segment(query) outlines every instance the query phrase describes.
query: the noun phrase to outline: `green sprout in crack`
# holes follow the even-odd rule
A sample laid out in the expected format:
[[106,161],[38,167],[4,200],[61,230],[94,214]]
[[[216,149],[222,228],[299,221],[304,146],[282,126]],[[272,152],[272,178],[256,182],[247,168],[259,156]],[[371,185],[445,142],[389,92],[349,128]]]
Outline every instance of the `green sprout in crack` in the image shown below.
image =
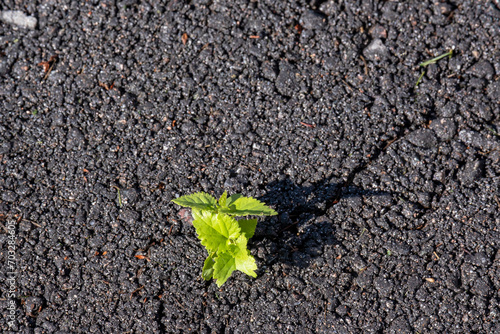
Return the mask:
[[225,191],[218,200],[209,194],[202,192],[183,196],[171,201],[181,206],[192,208],[193,225],[202,244],[206,249],[208,254],[202,270],[202,276],[205,280],[216,279],[216,283],[220,288],[231,275],[233,271],[238,270],[252,277],[257,277],[255,271],[257,267],[255,260],[247,248],[248,241],[254,234],[258,219],[238,219],[234,217],[243,217],[251,215],[258,216],[270,216],[277,215],[277,212],[258,200],[251,197],[244,197],[237,193],[228,197]]
[[500,133],[497,132],[493,129],[489,127],[486,127],[486,129],[490,131],[493,135],[498,136],[500,137]]
[[453,54],[453,50],[452,49],[445,53],[440,55],[436,57],[426,61],[419,64],[420,67],[425,67],[431,64],[433,64],[442,59],[446,57],[447,57],[451,58]]
[[[446,57],[447,57],[451,58],[453,55],[453,49],[450,49],[449,51],[445,53],[433,58],[423,62],[419,64],[419,66],[424,68],[431,64],[435,64],[438,61]],[[425,71],[423,69],[415,85],[415,88],[419,85],[422,79],[426,72]]]

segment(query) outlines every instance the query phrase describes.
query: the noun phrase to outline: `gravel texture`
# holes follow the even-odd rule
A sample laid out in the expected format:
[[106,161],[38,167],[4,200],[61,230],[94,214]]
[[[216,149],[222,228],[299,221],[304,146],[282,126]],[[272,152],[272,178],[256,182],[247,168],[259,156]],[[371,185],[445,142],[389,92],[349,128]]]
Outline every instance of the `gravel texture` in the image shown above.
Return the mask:
[[[0,23],[0,213],[1,231],[0,327],[2,332],[45,333],[500,333],[500,8],[498,1],[378,1],[374,0],[194,1],[34,1],[4,0],[1,9],[29,20],[28,25]],[[218,196],[225,190],[259,198],[280,212],[278,216],[261,219],[249,247],[259,266],[256,280],[236,272],[221,289],[200,277],[205,253],[185,212],[169,201],[179,196],[202,190]],[[15,281],[9,279],[9,234],[15,234]],[[452,50],[453,54],[423,68],[418,64]],[[10,305],[15,305],[14,320],[9,323]]]

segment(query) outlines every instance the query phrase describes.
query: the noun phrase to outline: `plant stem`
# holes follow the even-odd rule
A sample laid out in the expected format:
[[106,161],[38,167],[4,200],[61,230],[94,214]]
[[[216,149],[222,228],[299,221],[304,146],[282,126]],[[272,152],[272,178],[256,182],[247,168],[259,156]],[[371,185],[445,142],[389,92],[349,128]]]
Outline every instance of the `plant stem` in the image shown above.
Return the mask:
[[426,61],[419,64],[419,66],[424,67],[429,66],[427,65],[433,64],[440,60],[441,59],[447,57],[448,55],[450,59],[451,58],[453,54],[453,50],[449,50],[448,52],[440,55],[436,57]]

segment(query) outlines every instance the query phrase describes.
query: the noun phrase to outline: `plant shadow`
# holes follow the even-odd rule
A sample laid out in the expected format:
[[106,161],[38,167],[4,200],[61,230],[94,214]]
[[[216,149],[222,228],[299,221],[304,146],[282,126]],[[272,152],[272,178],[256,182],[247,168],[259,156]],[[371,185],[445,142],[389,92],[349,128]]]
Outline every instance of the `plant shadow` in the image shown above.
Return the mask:
[[302,268],[308,267],[314,259],[322,255],[325,245],[334,245],[339,243],[335,238],[335,231],[338,227],[334,225],[328,214],[329,209],[343,198],[390,195],[386,192],[366,190],[351,186],[346,187],[341,183],[337,183],[327,180],[314,183],[306,183],[302,185],[297,185],[287,177],[266,185],[267,190],[266,194],[258,199],[273,207],[278,212],[278,216],[268,217],[257,225],[257,230],[252,240],[257,249],[256,256],[263,259],[267,266],[278,262],[287,263]]

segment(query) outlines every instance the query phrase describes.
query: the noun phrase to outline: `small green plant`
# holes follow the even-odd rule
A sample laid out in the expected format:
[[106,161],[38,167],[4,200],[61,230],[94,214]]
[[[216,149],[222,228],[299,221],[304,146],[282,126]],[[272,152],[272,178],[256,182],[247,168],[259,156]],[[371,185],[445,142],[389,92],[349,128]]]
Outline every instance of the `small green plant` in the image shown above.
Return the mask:
[[[451,58],[453,55],[453,49],[450,49],[449,51],[445,53],[433,58],[423,62],[418,65],[423,68],[424,68],[431,64],[433,64],[442,59],[446,57],[447,57]],[[425,73],[425,69],[424,71],[423,69],[415,85],[415,88],[419,85]]]
[[445,53],[431,59],[423,62],[418,65],[421,67],[425,67],[431,64],[433,64],[442,59],[446,57],[447,57],[451,58],[453,55],[453,49],[450,49],[449,51]]
[[266,216],[277,215],[277,212],[256,199],[249,197],[244,197],[240,194],[235,194],[228,197],[225,191],[218,201],[212,196],[203,192],[193,194],[180,197],[171,201],[179,205],[192,208],[193,225],[202,244],[208,252],[208,256],[204,263],[202,277],[206,280],[215,279],[218,286],[222,286],[231,275],[234,270],[238,270],[250,276],[256,277],[255,271],[257,267],[255,260],[247,248],[248,241],[254,234],[258,219],[241,219],[237,220],[233,217],[250,216]]

